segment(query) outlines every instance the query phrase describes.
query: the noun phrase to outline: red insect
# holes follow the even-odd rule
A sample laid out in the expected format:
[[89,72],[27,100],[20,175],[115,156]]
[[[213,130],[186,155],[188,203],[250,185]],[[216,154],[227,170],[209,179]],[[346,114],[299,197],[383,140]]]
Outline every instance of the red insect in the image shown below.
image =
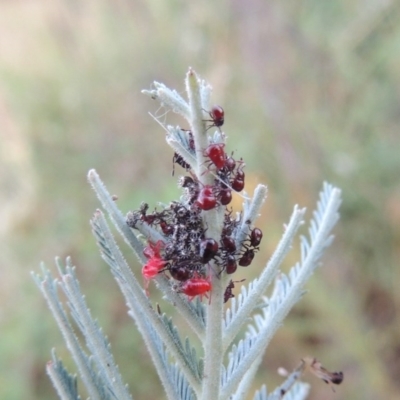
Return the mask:
[[159,273],[163,270],[167,262],[157,257],[153,257],[148,260],[148,261],[142,268],[142,275],[145,281],[144,286],[147,294],[148,296],[148,287],[151,279],[153,279]]
[[189,279],[182,284],[180,291],[185,294],[189,297],[189,301],[192,301],[196,296],[200,296],[201,300],[204,295],[208,299],[208,292],[210,292],[212,288],[211,281],[209,277],[205,278],[201,278],[196,273],[195,276]]
[[155,244],[149,241],[149,245],[144,248],[143,253],[145,257],[149,259],[154,258],[161,258],[160,251],[165,247],[165,243],[160,240],[155,243]]
[[224,150],[225,144],[223,143],[213,143],[208,146],[204,151],[204,156],[209,157],[211,161],[217,168],[217,169],[221,169],[225,166],[226,160],[226,155]]
[[143,277],[147,280],[153,279],[165,266],[167,262],[157,257],[153,257],[148,260],[148,262],[143,266],[142,271],[142,273]]
[[220,127],[224,124],[224,111],[222,107],[218,105],[214,105],[209,113],[211,119],[213,123],[212,127],[213,126]]
[[205,185],[200,191],[198,195],[197,199],[195,203],[200,209],[205,210],[210,210],[216,207],[217,205],[217,199],[214,194],[212,185]]

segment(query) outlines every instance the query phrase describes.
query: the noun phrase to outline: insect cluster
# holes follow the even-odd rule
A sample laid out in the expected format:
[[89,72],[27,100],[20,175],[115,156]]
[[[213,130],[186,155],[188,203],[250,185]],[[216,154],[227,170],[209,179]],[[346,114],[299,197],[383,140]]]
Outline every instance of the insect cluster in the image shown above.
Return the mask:
[[[179,178],[179,185],[183,188],[184,194],[181,201],[174,201],[160,211],[148,213],[149,205],[143,202],[139,209],[128,213],[126,222],[131,228],[140,229],[140,224],[148,225],[157,230],[163,239],[153,242],[149,239],[143,253],[147,260],[141,271],[146,283],[146,290],[150,281],[159,274],[166,274],[174,281],[173,285],[178,292],[186,294],[191,301],[195,296],[207,297],[212,288],[210,275],[213,261],[219,277],[222,273],[233,274],[239,266],[246,267],[250,265],[260,244],[263,235],[261,229],[248,227],[248,235],[244,241],[237,242],[235,233],[242,222],[241,216],[236,216],[226,207],[232,201],[232,191],[240,192],[244,189],[245,175],[243,169],[245,165],[242,159],[236,160],[232,156],[227,156],[224,143],[211,143],[202,152],[207,161],[207,167],[215,177],[213,185],[203,185],[192,171],[182,156],[174,154],[173,161],[188,171],[190,175]],[[225,207],[224,222],[220,241],[207,237],[207,227],[203,224],[202,213],[219,207]],[[219,128],[224,123],[224,112],[221,106],[214,106],[209,113],[212,125]],[[234,281],[230,280],[225,291],[224,300],[228,301],[233,296]],[[195,147],[191,131],[183,131],[187,136],[189,150],[194,151]]]

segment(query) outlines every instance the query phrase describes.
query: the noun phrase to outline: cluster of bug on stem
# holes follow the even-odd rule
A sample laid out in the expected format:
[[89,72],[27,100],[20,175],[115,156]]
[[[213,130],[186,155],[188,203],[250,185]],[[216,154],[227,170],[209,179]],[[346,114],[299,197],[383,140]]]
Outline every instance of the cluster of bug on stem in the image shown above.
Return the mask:
[[[213,184],[202,184],[182,155],[175,153],[173,157],[173,174],[177,164],[187,171],[188,175],[181,177],[178,182],[184,193],[181,201],[174,201],[160,211],[148,212],[149,206],[143,202],[139,209],[128,213],[127,224],[134,229],[140,229],[139,224],[147,225],[157,230],[162,239],[152,242],[149,238],[143,252],[148,261],[142,268],[146,291],[151,280],[159,274],[164,274],[169,277],[175,290],[188,296],[191,301],[195,296],[207,297],[212,288],[210,273],[211,261],[220,267],[219,276],[223,273],[234,274],[238,266],[246,267],[251,264],[262,238],[262,231],[257,228],[249,229],[248,237],[238,247],[234,236],[241,223],[241,215],[235,215],[226,207],[232,202],[232,191],[241,192],[245,185],[244,160],[235,160],[232,153],[229,157],[225,151],[225,143],[210,142],[207,147],[201,150],[206,161],[205,165],[214,178]],[[225,207],[223,228],[219,242],[207,236],[207,227],[203,223],[202,213],[220,207]],[[208,122],[207,131],[212,127],[220,128],[224,122],[224,109],[216,104],[208,113],[211,119],[204,122]],[[182,134],[186,136],[189,151],[193,153],[196,151],[192,131],[182,129]],[[232,292],[235,281],[230,280],[226,288],[224,296],[225,302],[234,296]]]

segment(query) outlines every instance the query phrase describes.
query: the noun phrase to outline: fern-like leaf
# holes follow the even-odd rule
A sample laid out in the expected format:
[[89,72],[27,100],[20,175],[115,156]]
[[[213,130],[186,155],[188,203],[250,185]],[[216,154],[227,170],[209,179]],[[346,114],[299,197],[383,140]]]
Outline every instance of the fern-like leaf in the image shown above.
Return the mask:
[[81,399],[78,393],[77,384],[77,380],[76,375],[71,375],[66,369],[63,364],[61,360],[58,359],[54,350],[52,352],[52,361],[47,362],[46,370],[51,379],[53,384],[56,389],[59,396],[62,400],[79,400]]
[[67,266],[64,268],[58,259],[58,265],[61,278],[61,286],[68,299],[69,305],[71,310],[71,314],[79,327],[85,339],[87,346],[93,357],[93,361],[102,379],[105,386],[109,391],[111,395],[118,399],[124,399],[129,400],[132,398],[123,382],[117,366],[110,350],[110,345],[107,339],[103,334],[97,323],[92,317],[80,290],[79,283],[75,274],[75,268],[72,267],[70,259],[67,259]]
[[246,296],[243,296],[234,313],[231,312],[231,316],[229,324],[227,325],[224,333],[223,344],[224,349],[228,348],[237,334],[255,309],[259,306],[262,296],[275,277],[281,263],[290,249],[293,238],[302,222],[305,209],[298,209],[296,205],[289,223],[274,253],[264,269],[261,275],[258,279],[253,281],[252,288],[248,291]]
[[104,392],[106,387],[96,374],[92,366],[91,358],[88,357],[82,348],[76,335],[70,323],[67,315],[58,296],[57,288],[58,286],[58,280],[54,279],[49,271],[42,265],[43,277],[35,274],[31,274],[42,292],[57,323],[78,370],[81,378],[91,398],[95,400],[99,400],[108,398]]

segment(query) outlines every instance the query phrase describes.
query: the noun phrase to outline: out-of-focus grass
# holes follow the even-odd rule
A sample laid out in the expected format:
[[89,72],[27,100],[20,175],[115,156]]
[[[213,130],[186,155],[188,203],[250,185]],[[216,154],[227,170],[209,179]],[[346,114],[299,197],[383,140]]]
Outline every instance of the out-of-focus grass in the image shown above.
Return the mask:
[[[49,2],[39,1],[0,2],[0,29],[1,203],[7,206],[7,228],[2,235],[1,324],[0,399],[50,399],[56,397],[43,370],[53,345],[68,365],[69,359],[57,329],[28,273],[43,259],[50,267],[54,256],[72,256],[93,314],[98,317],[110,338],[119,366],[137,399],[162,398],[161,389],[141,341],[125,311],[125,304],[97,250],[87,221],[98,204],[84,177],[89,168],[96,168],[111,191],[119,196],[118,204],[124,212],[137,207],[141,201],[169,201],[179,194],[173,179],[169,179],[172,153],[163,143],[163,131],[147,114],[147,109],[160,116],[164,112],[139,92],[155,79],[183,91],[183,76],[189,64],[214,85],[214,101],[224,106],[227,115],[224,129],[230,139],[228,148],[246,159],[248,183],[267,182],[270,192],[259,225],[264,231],[263,248],[252,267],[237,274],[256,274],[276,244],[294,203],[312,208],[323,179],[329,180],[343,189],[344,202],[336,240],[325,257],[324,266],[309,285],[309,293],[290,316],[269,350],[258,382],[279,383],[276,367],[293,368],[307,353],[318,357],[327,368],[344,370],[345,380],[335,395],[323,383],[313,380],[312,399],[394,399],[400,396],[398,373],[400,366],[399,291],[400,207],[399,106],[400,88],[400,8],[396,1],[337,2],[301,1],[267,2],[260,0],[241,2],[124,1]],[[169,114],[168,119],[183,126],[184,122]],[[296,259],[293,255],[286,263],[286,268]]]

